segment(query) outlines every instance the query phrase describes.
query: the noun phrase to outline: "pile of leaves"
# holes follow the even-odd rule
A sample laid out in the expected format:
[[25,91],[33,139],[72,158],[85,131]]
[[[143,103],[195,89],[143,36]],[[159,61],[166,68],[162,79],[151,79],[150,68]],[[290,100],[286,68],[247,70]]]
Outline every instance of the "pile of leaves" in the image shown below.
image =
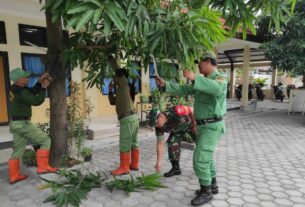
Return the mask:
[[154,191],[158,188],[165,187],[160,180],[161,176],[158,174],[151,174],[146,176],[143,174],[139,177],[134,178],[130,175],[130,179],[117,179],[115,176],[113,180],[106,182],[108,178],[107,178],[106,174],[96,173],[83,173],[79,170],[62,170],[56,173],[62,177],[61,181],[54,181],[43,178],[40,178],[47,183],[40,186],[39,185],[39,189],[52,189],[53,194],[43,201],[46,203],[50,202],[54,205],[58,207],[70,206],[79,207],[82,201],[87,198],[88,193],[94,188],[99,188],[103,186],[112,191],[115,190],[122,190],[128,193],[132,192],[136,192],[142,189]]
[[141,189],[154,191],[158,188],[162,188],[166,187],[160,182],[160,178],[161,178],[160,174],[155,173],[146,176],[143,174],[139,177],[133,178],[133,176],[130,176],[130,179],[126,180],[122,179],[118,179],[114,176],[114,180],[107,182],[106,185],[107,188],[112,191],[115,190],[122,190],[128,192],[126,193],[136,192]]
[[52,181],[44,178],[40,178],[46,182],[46,184],[39,186],[39,189],[46,189],[51,188],[54,194],[50,196],[43,202],[45,203],[52,202],[56,206],[60,207],[72,205],[71,206],[79,207],[81,203],[81,200],[86,199],[88,194],[93,188],[97,188],[101,187],[105,179],[100,173],[92,174],[94,173],[83,174],[78,170],[70,171],[62,170],[57,173],[65,178],[63,182],[57,181]]

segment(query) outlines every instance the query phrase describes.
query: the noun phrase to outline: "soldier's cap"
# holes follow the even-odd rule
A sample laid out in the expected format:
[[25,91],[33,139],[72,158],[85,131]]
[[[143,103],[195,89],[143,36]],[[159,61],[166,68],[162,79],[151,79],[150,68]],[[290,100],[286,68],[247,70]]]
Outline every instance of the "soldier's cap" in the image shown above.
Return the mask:
[[10,73],[10,79],[14,82],[20,79],[25,77],[29,77],[31,74],[30,72],[22,70],[21,68],[17,68],[13,69]]
[[205,60],[208,59],[212,59],[216,60],[217,58],[216,54],[214,52],[210,51],[204,51],[202,55],[198,61],[197,59],[195,60],[194,61],[195,64],[199,64],[200,62]]

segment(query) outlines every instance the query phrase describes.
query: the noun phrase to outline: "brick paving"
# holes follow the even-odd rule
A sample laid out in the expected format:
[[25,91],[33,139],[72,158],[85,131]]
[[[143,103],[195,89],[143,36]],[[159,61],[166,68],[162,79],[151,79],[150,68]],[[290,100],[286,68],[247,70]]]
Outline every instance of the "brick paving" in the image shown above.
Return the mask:
[[[256,113],[249,111],[233,111],[228,113],[227,120],[227,132],[220,142],[215,155],[217,162],[218,173],[219,193],[210,204],[204,205],[208,207],[234,207],[238,206],[247,207],[276,207],[280,206],[305,207],[305,119],[298,114],[288,116],[286,109],[269,110],[274,107],[263,107],[257,109]],[[183,149],[181,159],[182,175],[170,178],[162,178],[163,183],[169,188],[160,189],[154,192],[142,191],[128,195],[121,191],[109,192],[106,188],[95,189],[90,192],[87,200],[83,202],[81,206],[92,207],[116,207],[120,206],[149,207],[177,207],[190,206],[190,201],[194,196],[194,192],[198,187],[198,183],[192,168],[192,150]],[[0,207],[37,206],[52,206],[48,204],[41,203],[51,192],[47,190],[41,191],[36,188],[42,182],[35,172],[35,168],[23,168],[23,172],[27,173],[31,179],[9,186],[7,179],[7,166],[0,166]],[[117,144],[102,145],[94,150],[94,162],[83,166],[86,170],[95,171],[104,171],[108,173],[117,165],[118,157],[118,148]],[[155,139],[152,133],[149,137],[141,137],[141,170],[147,174],[153,172],[153,167],[155,163]],[[170,168],[169,162],[165,158],[163,172]],[[140,171],[132,175],[140,175]]]

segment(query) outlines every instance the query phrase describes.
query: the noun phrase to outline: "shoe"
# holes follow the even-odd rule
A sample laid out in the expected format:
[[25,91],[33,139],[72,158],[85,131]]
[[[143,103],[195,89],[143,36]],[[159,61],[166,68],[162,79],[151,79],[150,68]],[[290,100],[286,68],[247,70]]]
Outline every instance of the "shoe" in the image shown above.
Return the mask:
[[130,170],[138,171],[139,169],[139,149],[137,148],[133,149],[132,148],[131,155],[131,159]]
[[29,177],[26,175],[21,175],[20,172],[20,163],[19,159],[10,159],[8,162],[9,174],[9,178],[10,184],[13,184],[19,182],[17,181],[21,181],[26,179]]
[[112,171],[112,175],[118,176],[121,175],[129,174],[130,169],[130,165],[131,157],[130,151],[128,152],[121,152],[120,155],[120,164],[119,168],[116,168],[118,169]]
[[171,177],[177,175],[181,175],[181,173],[180,166],[178,161],[171,161],[172,167],[172,169],[168,172],[164,174],[164,177]]
[[211,186],[201,186],[200,192],[196,196],[191,202],[192,206],[200,206],[209,202],[213,199],[213,196],[211,190]]
[[[219,192],[217,183],[216,178],[213,178],[211,184],[211,191],[213,195],[220,193]],[[201,190],[196,190],[196,195],[198,195],[200,191]]]
[[42,149],[38,149],[36,153],[37,165],[37,172],[38,174],[49,173],[54,173],[59,169],[57,168],[51,167],[49,164],[49,150]]

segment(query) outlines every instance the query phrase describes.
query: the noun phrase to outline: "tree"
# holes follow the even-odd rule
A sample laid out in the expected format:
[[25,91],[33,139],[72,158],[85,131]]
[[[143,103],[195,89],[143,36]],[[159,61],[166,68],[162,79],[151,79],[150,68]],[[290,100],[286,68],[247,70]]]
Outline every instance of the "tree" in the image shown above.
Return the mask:
[[[51,158],[50,160],[52,165],[58,166],[62,156],[66,154],[67,147],[67,143],[66,139],[67,135],[67,105],[66,98],[65,81],[66,69],[63,63],[63,59],[61,55],[64,51],[65,47],[62,26],[60,19],[54,20],[52,13],[48,9],[46,12],[47,32],[48,44],[48,48],[46,62],[46,70],[49,72],[53,79],[52,83],[49,88],[50,104],[50,135],[52,140],[51,151]],[[46,0],[46,3],[52,2],[52,0]]]
[[[65,67],[69,64],[72,68],[79,66],[87,71],[88,75],[85,80],[89,82],[89,86],[101,86],[101,79],[113,74],[112,69],[130,66],[133,59],[139,60],[144,64],[151,62],[154,57],[159,61],[165,59],[178,60],[181,65],[190,67],[195,59],[200,55],[203,49],[210,49],[214,45],[223,41],[228,37],[234,35],[241,26],[244,38],[249,28],[255,34],[254,20],[255,15],[262,11],[272,13],[271,21],[277,25],[284,20],[285,16],[291,13],[289,7],[293,8],[296,0],[277,1],[269,0],[246,1],[242,0],[178,0],[174,1],[168,0],[52,0],[47,0],[44,9],[51,15],[47,18],[58,24],[62,18],[64,27],[75,31],[71,35],[62,54],[62,47],[54,52],[59,57],[65,60],[61,67],[62,71],[54,74],[61,76],[58,80],[62,80]],[[53,130],[61,121],[65,122],[67,118],[63,115],[62,119],[56,118],[55,114],[51,118]],[[53,132],[52,138],[57,144],[60,139],[65,141],[65,137]],[[53,91],[60,90],[57,86],[65,87],[61,83],[54,82]],[[66,123],[62,123],[60,130],[65,130]],[[62,112],[54,106],[53,112]],[[65,151],[60,150],[57,157]],[[225,26],[222,22],[221,18],[225,20]],[[52,36],[58,36],[57,32]]]
[[[270,37],[270,41],[263,45],[266,50],[266,55],[272,62],[273,67],[285,71],[289,72],[295,75],[303,75],[303,80],[305,80],[305,40],[304,36],[305,32],[305,1],[303,0],[298,2],[296,5],[294,14],[288,19],[287,23],[281,26],[281,32],[277,34],[273,33],[266,32],[266,30],[262,30],[264,35]],[[263,18],[268,20],[268,17]]]

